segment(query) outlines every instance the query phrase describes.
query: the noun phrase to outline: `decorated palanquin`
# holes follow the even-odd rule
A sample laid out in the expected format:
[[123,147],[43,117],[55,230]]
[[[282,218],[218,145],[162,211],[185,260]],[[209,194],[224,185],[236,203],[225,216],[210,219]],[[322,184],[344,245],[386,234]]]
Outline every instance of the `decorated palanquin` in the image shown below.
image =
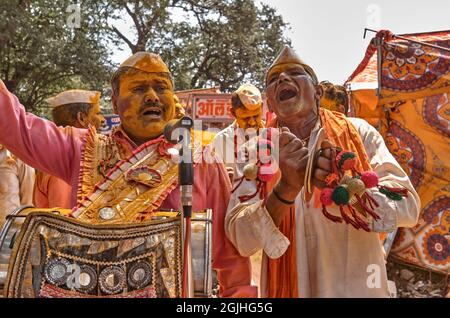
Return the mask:
[[448,273],[450,266],[450,121],[450,31],[395,36],[388,31],[380,31],[370,43],[363,60],[347,81],[350,93],[352,115],[366,119],[381,132],[389,149],[409,176],[421,199],[421,212],[418,224],[412,228],[400,228],[391,250],[391,256],[401,261],[427,269],[442,273]]

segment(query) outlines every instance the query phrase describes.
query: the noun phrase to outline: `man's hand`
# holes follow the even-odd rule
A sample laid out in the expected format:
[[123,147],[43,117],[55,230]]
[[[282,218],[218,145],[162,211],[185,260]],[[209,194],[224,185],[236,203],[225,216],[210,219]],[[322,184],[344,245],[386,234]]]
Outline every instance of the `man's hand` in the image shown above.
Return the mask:
[[315,162],[313,167],[312,178],[312,184],[319,189],[325,188],[327,186],[325,180],[328,175],[332,173],[332,166],[331,149],[333,145],[330,141],[325,139],[321,144],[321,150],[318,157],[315,158]]
[[281,172],[281,178],[277,186],[277,192],[283,195],[286,200],[294,200],[303,186],[305,172],[308,160],[308,150],[300,139],[290,132],[288,128],[283,127],[279,139],[279,145],[280,149],[279,158],[279,165]]

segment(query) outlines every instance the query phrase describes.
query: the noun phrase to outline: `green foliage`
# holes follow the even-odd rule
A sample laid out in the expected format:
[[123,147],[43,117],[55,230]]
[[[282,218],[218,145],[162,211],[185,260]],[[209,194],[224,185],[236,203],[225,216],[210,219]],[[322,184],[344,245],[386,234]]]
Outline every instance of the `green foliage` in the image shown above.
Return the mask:
[[117,38],[125,42],[133,53],[144,49],[161,54],[171,70],[175,78],[176,89],[201,88],[207,86],[220,86],[221,91],[230,91],[237,88],[243,81],[249,81],[263,88],[265,72],[283,46],[291,42],[283,36],[287,25],[272,7],[265,5],[257,6],[253,0],[208,0],[192,1],[188,0],[154,1],[113,1],[113,7],[121,14],[127,13],[133,22],[135,41],[127,37],[112,25],[111,29]]
[[[264,73],[284,44],[290,42],[283,35],[287,26],[273,8],[258,4],[253,0],[148,0],[144,1],[104,0],[85,0],[81,2],[81,17],[79,25],[71,26],[73,12],[68,9],[75,1],[65,0],[9,0],[0,2],[0,77],[6,85],[29,110],[47,118],[49,113],[45,99],[67,89],[77,88],[103,90],[103,107],[108,107],[109,78],[114,68],[109,58],[119,43],[126,43],[132,52],[143,50],[159,53],[168,64],[175,78],[176,90],[218,86],[223,91],[230,91],[237,88],[243,81],[250,81],[262,89],[264,85]],[[123,34],[114,26],[126,15],[134,22],[130,26],[133,36]]]
[[47,115],[45,99],[61,91],[72,88],[101,89],[105,86],[109,77],[111,67],[104,37],[105,19],[94,1],[84,1],[80,10],[81,16],[79,28],[70,26],[76,20],[71,19],[74,10],[70,11],[68,7],[73,1],[25,1],[13,0],[0,2],[0,77],[5,83],[9,90],[16,94],[28,110],[43,115]]

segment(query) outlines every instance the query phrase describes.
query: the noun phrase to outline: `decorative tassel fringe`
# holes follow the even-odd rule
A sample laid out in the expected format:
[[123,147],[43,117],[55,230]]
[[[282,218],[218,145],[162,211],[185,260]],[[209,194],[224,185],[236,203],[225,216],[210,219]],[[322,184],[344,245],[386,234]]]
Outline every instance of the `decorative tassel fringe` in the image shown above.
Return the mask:
[[247,195],[243,195],[238,197],[241,203],[249,200],[255,197],[262,189],[264,187],[265,183],[261,182],[258,182],[257,188],[255,192],[253,194]]
[[327,210],[325,205],[322,205],[322,211],[323,215],[332,221],[336,223],[342,223],[343,221],[343,219],[337,216],[330,214]]
[[379,186],[379,191],[385,195],[389,198],[396,201],[400,201],[403,197],[407,197],[407,189],[391,187],[383,186]]

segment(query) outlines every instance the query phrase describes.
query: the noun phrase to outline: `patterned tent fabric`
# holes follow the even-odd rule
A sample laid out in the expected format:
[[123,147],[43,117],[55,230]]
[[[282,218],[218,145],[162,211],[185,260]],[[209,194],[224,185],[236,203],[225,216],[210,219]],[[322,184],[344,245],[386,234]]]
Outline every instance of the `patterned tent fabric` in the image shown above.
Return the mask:
[[[401,36],[418,42],[413,42],[398,38],[388,31],[379,31],[375,38],[383,38],[381,49],[382,61],[381,72],[381,96],[361,91],[353,91],[351,96],[352,110],[357,117],[365,118],[380,130],[389,149],[410,177],[421,198],[422,208],[419,223],[412,229],[401,228],[392,248],[391,255],[405,262],[427,269],[448,274],[450,267],[450,138],[450,31],[405,35]],[[377,48],[373,39],[366,52],[366,56],[348,80],[346,84],[365,83],[377,81]]]

